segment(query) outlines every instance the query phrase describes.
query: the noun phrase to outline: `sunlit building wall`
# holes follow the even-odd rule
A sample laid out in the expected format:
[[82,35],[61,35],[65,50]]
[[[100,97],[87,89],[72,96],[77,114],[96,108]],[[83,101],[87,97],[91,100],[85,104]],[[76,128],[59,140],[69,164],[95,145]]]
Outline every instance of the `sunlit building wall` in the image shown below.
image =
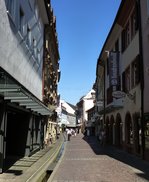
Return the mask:
[[[103,80],[104,83],[103,106],[104,107],[98,108],[97,115],[103,116],[104,126],[106,133],[106,140],[107,144],[118,146],[131,153],[142,156],[143,154],[143,142],[140,133],[143,132],[142,122],[141,97],[142,92],[141,89],[141,63],[142,59],[141,57],[140,38],[139,15],[139,6],[138,1],[122,1],[115,19],[106,40],[98,59],[97,65],[96,82],[97,96],[96,94],[97,104],[100,99],[100,91],[102,88],[100,84]],[[104,70],[104,77],[102,77],[102,73],[100,67]]]

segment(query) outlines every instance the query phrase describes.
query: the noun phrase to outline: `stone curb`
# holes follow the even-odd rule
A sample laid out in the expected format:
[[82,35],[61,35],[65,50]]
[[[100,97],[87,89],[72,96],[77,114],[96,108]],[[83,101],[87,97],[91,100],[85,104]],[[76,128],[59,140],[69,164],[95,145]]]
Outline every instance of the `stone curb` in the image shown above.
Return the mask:
[[15,181],[16,182],[38,182],[43,181],[41,180],[45,177],[46,173],[47,170],[50,165],[56,158],[64,142],[63,136],[61,136],[59,140],[61,141],[57,141],[49,151],[40,159],[27,170],[23,175],[16,178]]

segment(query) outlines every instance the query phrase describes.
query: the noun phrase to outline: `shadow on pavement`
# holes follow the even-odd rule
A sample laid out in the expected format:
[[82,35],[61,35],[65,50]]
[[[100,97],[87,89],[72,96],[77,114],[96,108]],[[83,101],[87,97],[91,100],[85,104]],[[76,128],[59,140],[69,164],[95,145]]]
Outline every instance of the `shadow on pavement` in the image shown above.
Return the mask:
[[140,158],[138,158],[138,157],[128,153],[124,151],[111,146],[112,147],[108,146],[108,150],[106,150],[106,154],[111,157],[130,166],[135,168],[141,171],[139,172],[135,172],[136,174],[137,175],[142,178],[147,179],[145,180],[149,181],[149,162],[145,161]]
[[[21,157],[17,156],[7,156],[7,157],[4,161],[4,167],[3,172],[9,173],[9,168],[15,164],[20,158],[21,160]],[[20,172],[19,171],[19,173],[20,173]]]
[[[96,155],[107,155],[112,158],[128,165],[136,169],[137,169],[135,173],[140,177],[145,179],[145,180],[149,181],[149,162],[145,161],[138,157],[128,153],[122,150],[112,146],[106,145],[104,147],[100,145],[100,143],[95,136],[84,136],[82,139],[86,141],[90,146]],[[140,171],[137,171],[138,170]]]
[[106,149],[105,151],[106,148],[101,146],[100,143],[95,136],[84,136],[82,139],[86,141],[90,146],[96,155],[105,155]]
[[6,173],[11,173],[17,176],[24,174],[23,173],[23,171],[21,170],[10,170],[8,169]]

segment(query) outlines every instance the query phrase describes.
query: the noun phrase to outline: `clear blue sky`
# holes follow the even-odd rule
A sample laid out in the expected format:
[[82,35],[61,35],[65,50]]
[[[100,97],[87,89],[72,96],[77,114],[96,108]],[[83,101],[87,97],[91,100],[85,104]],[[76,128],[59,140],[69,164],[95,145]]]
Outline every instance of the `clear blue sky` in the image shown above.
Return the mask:
[[59,46],[61,78],[58,87],[58,91],[62,99],[70,103],[75,105],[83,95],[86,95],[91,89],[95,81],[96,77],[96,66],[98,57],[112,25],[119,7],[121,0],[50,0],[56,17],[56,22]]

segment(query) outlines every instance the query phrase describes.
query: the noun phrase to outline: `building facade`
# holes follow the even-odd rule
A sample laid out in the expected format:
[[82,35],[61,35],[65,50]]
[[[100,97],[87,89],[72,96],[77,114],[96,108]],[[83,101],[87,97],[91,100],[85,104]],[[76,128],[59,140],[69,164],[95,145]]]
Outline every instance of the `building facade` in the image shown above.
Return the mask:
[[63,125],[66,129],[66,127],[69,128],[76,128],[77,124],[76,111],[76,106],[74,106],[74,105],[67,102],[63,100],[60,100],[60,103],[58,108],[57,109],[57,110],[59,121],[58,123],[60,127],[63,127]]
[[[0,172],[7,168],[7,164],[13,162],[19,158],[19,157],[28,156],[40,149],[44,147],[44,139],[46,135],[46,127],[49,116],[53,116],[54,112],[53,107],[51,108],[46,104],[43,103],[43,92],[44,88],[43,81],[43,69],[45,45],[45,30],[48,25],[50,26],[50,1],[39,1],[31,0],[27,1],[23,0],[18,1],[2,0],[0,3],[0,15],[1,19],[0,26],[0,43],[1,41],[0,51],[0,112]],[[53,101],[56,97],[56,89],[53,89]],[[52,78],[55,85],[55,78]],[[57,61],[54,65],[58,65]]]
[[94,99],[95,90],[93,89],[91,89],[85,96],[81,97],[79,102],[76,104],[77,108],[77,120],[79,121],[78,126],[82,127],[81,128],[81,130],[84,134],[86,128],[89,128],[90,126],[90,122],[88,120],[88,112],[86,112],[94,106],[94,102],[95,98]]
[[[142,92],[141,85],[142,81],[141,72],[141,61],[142,63],[140,38],[139,2],[134,0],[132,1],[124,0],[126,1],[122,1],[112,27],[107,38],[100,54],[97,62],[96,83],[96,100],[97,106],[96,110],[98,115],[103,118],[102,124],[106,131],[106,143],[117,146],[122,148],[127,151],[135,154],[139,156],[143,156],[144,151],[143,134],[143,122],[141,102],[142,102]],[[100,100],[104,102],[101,108],[98,105]],[[100,93],[103,93],[102,99]]]
[[105,97],[105,91],[104,93],[105,87],[104,80],[105,70],[103,65],[98,64],[96,68],[96,78],[94,86],[95,94],[95,135],[98,137],[100,134],[101,128],[102,130],[104,126],[105,114],[104,115],[105,108],[104,110],[105,106],[105,101],[104,103]]
[[58,129],[57,118],[57,114],[56,109],[60,100],[60,96],[59,96],[57,91],[58,89],[58,83],[60,79],[59,61],[60,57],[59,58],[58,41],[56,29],[56,18],[53,13],[52,7],[51,7],[49,3],[48,8],[48,10],[49,24],[45,25],[44,32],[44,51],[43,73],[43,101],[46,106],[52,111],[53,111],[52,115],[48,117],[48,122],[46,128],[46,140],[50,141],[49,140],[49,137],[52,137],[52,141],[55,141],[57,138],[59,127]]
[[95,120],[96,122],[95,117],[95,106],[93,107],[87,111],[88,117],[87,125],[88,133],[90,136],[95,136]]
[[141,68],[142,72],[142,81],[143,79],[142,86],[142,93],[143,91],[142,97],[142,101],[143,117],[144,129],[143,127],[144,137],[143,141],[144,143],[144,158],[148,160],[149,160],[149,99],[148,95],[149,89],[149,60],[149,54],[148,50],[149,42],[148,38],[149,34],[149,1],[147,0],[140,1],[142,0],[138,1],[140,2],[139,6],[140,8],[140,12],[141,32],[141,36],[140,41],[142,42],[141,47],[142,45],[142,56],[143,64]]

